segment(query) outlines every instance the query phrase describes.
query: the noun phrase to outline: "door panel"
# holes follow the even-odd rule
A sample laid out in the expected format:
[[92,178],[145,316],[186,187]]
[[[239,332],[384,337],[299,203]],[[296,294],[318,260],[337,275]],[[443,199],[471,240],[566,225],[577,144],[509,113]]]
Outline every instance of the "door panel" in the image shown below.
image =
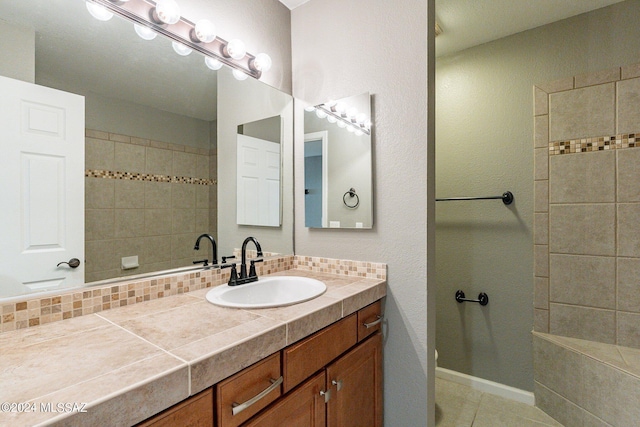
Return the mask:
[[[18,295],[36,290],[48,290],[84,284],[84,97],[4,77],[0,77],[0,147],[0,198],[4,207],[0,211],[0,234],[4,237],[0,246],[0,294],[4,296]],[[73,270],[65,264],[58,267],[59,262],[66,262],[77,257],[82,263]]]

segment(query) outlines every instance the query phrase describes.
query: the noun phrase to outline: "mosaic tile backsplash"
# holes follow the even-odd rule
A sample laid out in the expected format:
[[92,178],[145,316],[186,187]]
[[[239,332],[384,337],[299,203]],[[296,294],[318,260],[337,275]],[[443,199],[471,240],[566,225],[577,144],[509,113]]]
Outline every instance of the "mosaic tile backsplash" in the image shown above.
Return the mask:
[[[0,332],[6,332],[33,327],[70,318],[91,314],[118,307],[125,306],[224,284],[229,280],[230,269],[216,269],[207,270],[162,276],[82,288],[44,297],[26,296],[24,300],[0,304]],[[274,256],[256,266],[258,275],[271,274],[292,269],[297,269],[341,275],[386,280],[386,264],[313,257],[289,256]]]

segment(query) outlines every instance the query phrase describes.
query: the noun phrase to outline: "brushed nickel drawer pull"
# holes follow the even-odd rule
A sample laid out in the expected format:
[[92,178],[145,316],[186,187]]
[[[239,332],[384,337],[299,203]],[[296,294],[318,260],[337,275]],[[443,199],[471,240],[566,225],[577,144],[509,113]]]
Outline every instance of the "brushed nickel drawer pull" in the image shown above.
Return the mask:
[[283,376],[280,376],[277,380],[271,379],[272,384],[267,388],[252,398],[241,404],[235,403],[235,401],[232,405],[232,414],[236,415],[249,407],[263,398],[281,385],[283,381]]
[[325,404],[326,403],[328,403],[331,398],[331,390],[326,390],[328,391],[320,391],[319,394],[324,397]]
[[372,322],[368,323],[364,323],[363,326],[367,329],[377,325],[382,322],[383,318],[383,316],[378,315],[376,320]]
[[332,380],[332,385],[335,385],[337,389],[337,391],[340,391],[342,389],[343,385],[343,381],[341,380]]

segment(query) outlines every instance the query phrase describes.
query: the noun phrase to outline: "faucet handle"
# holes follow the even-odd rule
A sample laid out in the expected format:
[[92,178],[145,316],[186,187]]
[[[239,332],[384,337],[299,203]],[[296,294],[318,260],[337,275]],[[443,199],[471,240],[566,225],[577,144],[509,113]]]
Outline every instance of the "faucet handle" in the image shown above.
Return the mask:
[[228,259],[234,259],[236,258],[235,255],[230,255],[232,256],[222,256],[222,264],[225,264]]
[[256,269],[255,267],[255,263],[264,261],[264,259],[260,258],[258,259],[254,259],[250,260],[250,264],[249,277],[257,277]]
[[228,285],[231,286],[235,286],[239,284],[238,281],[238,276],[236,266],[235,262],[234,264],[224,265],[220,269],[231,268],[230,279],[229,277]]

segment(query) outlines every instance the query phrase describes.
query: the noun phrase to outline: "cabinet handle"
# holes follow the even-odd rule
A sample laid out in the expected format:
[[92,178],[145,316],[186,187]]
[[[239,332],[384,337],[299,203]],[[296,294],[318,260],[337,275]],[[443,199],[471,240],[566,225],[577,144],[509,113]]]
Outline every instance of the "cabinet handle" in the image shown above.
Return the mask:
[[377,325],[382,322],[383,318],[384,317],[379,315],[375,317],[378,319],[374,321],[369,323],[364,323],[363,326],[367,329]]
[[340,391],[342,389],[343,385],[343,381],[341,380],[332,380],[332,385],[338,386],[337,387],[337,391]]
[[235,401],[232,405],[232,414],[236,415],[249,407],[263,398],[282,384],[283,380],[283,376],[280,376],[277,380],[271,379],[272,384],[267,388],[252,398],[241,404],[235,403]]
[[331,390],[326,390],[328,391],[320,391],[319,394],[324,397],[325,404],[326,403],[328,403],[331,398]]

